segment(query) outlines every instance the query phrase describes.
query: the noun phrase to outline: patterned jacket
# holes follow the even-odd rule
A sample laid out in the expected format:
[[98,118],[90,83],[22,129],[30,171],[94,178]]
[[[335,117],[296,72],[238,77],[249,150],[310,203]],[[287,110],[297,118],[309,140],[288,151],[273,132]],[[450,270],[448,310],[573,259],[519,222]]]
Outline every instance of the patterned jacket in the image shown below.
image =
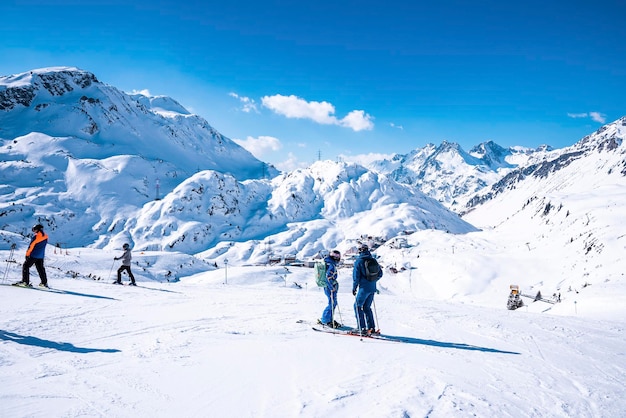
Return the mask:
[[336,261],[329,256],[328,256],[323,260],[326,264],[326,274],[327,288],[333,292],[337,292],[339,286],[337,280],[338,274],[336,265]]

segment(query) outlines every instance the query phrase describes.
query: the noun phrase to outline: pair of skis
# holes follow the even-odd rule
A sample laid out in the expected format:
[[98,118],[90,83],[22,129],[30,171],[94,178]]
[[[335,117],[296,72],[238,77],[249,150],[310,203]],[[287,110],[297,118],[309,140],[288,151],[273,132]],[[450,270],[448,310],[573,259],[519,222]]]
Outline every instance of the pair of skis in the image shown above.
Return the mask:
[[1,285],[6,286],[8,286],[16,288],[30,289],[35,290],[50,291],[54,292],[56,290],[49,287],[45,287],[36,285],[27,286],[23,285],[4,283],[1,283]]
[[356,337],[360,338],[361,340],[365,339],[369,339],[385,341],[396,342],[405,342],[401,339],[385,335],[378,333],[362,333],[358,330],[351,329],[346,327],[334,328],[328,326],[320,325],[313,325],[312,329],[317,332],[322,332],[337,335],[342,335]]

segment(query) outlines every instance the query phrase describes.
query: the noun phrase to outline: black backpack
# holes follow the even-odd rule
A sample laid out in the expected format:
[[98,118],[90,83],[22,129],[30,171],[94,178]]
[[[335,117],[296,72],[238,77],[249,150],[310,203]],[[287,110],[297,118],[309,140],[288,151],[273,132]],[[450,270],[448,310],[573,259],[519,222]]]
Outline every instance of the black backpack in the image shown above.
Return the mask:
[[369,281],[374,282],[378,280],[379,278],[380,267],[377,261],[373,258],[367,258],[364,262],[365,269],[366,273],[366,279]]

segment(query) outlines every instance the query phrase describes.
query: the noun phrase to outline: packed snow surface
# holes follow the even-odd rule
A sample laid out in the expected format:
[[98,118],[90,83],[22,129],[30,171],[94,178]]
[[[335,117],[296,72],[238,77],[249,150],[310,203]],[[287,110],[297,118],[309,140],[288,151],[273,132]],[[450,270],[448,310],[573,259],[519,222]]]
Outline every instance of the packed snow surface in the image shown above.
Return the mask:
[[[73,249],[54,252],[49,247],[48,266],[50,290],[19,288],[7,285],[19,276],[21,256],[8,266],[0,294],[0,417],[13,417],[375,417],[528,416],[539,417],[618,417],[626,411],[624,388],[626,374],[624,306],[620,303],[612,320],[593,313],[612,293],[624,295],[623,285],[608,283],[589,291],[587,299],[567,295],[559,305],[528,301],[527,307],[506,311],[506,288],[496,308],[423,298],[419,290],[426,273],[412,268],[395,275],[386,270],[375,299],[376,317],[383,334],[402,338],[400,343],[318,333],[310,328],[325,307],[324,293],[316,287],[311,268],[276,266],[223,266],[194,273],[175,282],[149,280],[146,266],[160,263],[161,268],[186,262],[184,255],[136,252],[133,267],[139,287],[111,285],[120,254],[92,249]],[[339,270],[340,293],[336,320],[355,327],[350,267]],[[33,268],[32,283],[40,283]]]

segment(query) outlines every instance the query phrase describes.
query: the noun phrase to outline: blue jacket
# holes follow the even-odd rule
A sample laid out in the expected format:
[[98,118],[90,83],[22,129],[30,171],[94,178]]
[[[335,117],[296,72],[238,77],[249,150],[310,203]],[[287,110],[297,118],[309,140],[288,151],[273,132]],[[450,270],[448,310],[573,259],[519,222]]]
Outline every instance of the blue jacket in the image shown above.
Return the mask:
[[32,238],[29,246],[26,252],[26,257],[31,257],[37,259],[43,259],[45,256],[45,248],[47,244],[48,238],[47,234],[42,231],[37,231]]
[[327,288],[333,292],[337,292],[339,286],[337,280],[338,274],[336,265],[336,261],[329,256],[327,256],[324,260],[327,266],[326,273]]
[[[357,259],[355,260],[353,270],[353,294],[359,288],[366,292],[376,292],[376,281],[371,281],[367,280],[367,276],[365,268],[365,260],[374,258],[369,251],[364,251],[359,254]],[[382,267],[379,272],[378,279],[379,279],[383,276]]]

